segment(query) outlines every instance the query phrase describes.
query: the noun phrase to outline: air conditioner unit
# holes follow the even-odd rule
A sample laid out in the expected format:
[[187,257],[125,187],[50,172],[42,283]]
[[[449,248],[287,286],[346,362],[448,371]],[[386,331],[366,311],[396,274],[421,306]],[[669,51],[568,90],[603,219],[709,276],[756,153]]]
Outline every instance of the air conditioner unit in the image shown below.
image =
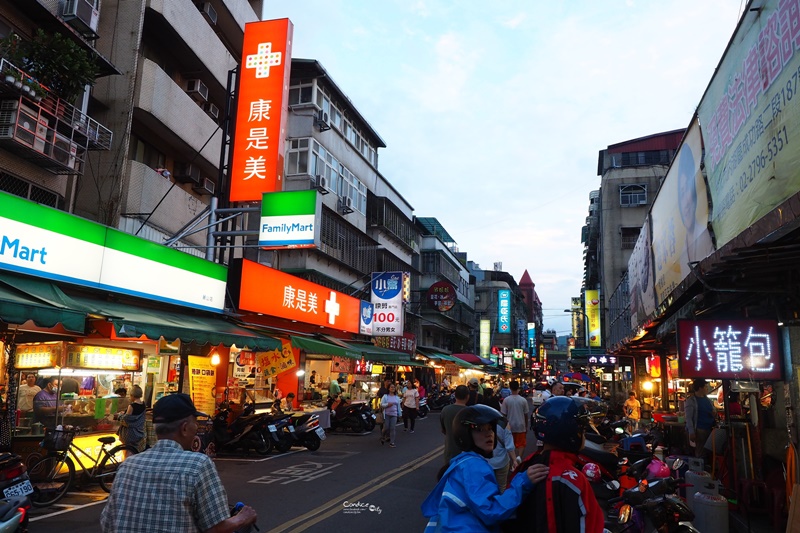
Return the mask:
[[349,197],[345,197],[343,198],[339,198],[339,209],[340,213],[344,215],[352,213],[354,211],[353,206],[352,199]]
[[173,176],[175,180],[181,183],[189,183],[198,184],[201,182],[200,169],[195,165],[188,163],[179,163],[175,165]]
[[96,33],[98,25],[100,0],[64,0],[63,4],[62,17],[67,23],[78,31],[84,33]]
[[197,5],[204,17],[208,20],[211,25],[216,25],[217,21],[217,13],[213,6],[212,6],[210,2],[203,2]]
[[216,120],[219,120],[219,113],[220,113],[219,109],[215,104],[211,103],[207,103],[204,105],[204,109],[209,116]]
[[193,190],[201,194],[206,195],[213,195],[215,190],[215,183],[209,178],[203,178],[201,182],[193,186]]
[[326,131],[331,128],[328,114],[321,110],[320,109],[315,117],[315,124],[320,131]]
[[208,99],[208,88],[201,80],[197,79],[190,79],[187,83],[187,87],[186,91],[195,101],[202,102],[206,102]]
[[71,169],[75,169],[77,145],[68,138],[57,133],[53,142],[52,158],[63,165]]
[[326,176],[320,174],[315,177],[315,182],[316,188],[320,193],[324,195],[329,193],[328,185],[328,181]]

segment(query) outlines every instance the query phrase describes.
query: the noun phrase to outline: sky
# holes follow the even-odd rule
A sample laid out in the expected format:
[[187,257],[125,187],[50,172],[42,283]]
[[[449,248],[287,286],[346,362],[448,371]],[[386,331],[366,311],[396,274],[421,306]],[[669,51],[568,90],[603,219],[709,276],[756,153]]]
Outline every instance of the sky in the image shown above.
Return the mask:
[[379,150],[379,171],[413,207],[415,216],[436,217],[470,259],[487,271],[497,262],[519,282],[527,268],[544,308],[544,327],[561,335],[570,333],[569,300],[580,295],[583,276],[581,229],[588,214],[589,193],[601,186],[597,170],[598,152],[614,143],[687,127],[734,31],[747,0],[493,0],[265,0],[264,19],[290,18],[294,25],[293,58],[317,59],[388,146]]

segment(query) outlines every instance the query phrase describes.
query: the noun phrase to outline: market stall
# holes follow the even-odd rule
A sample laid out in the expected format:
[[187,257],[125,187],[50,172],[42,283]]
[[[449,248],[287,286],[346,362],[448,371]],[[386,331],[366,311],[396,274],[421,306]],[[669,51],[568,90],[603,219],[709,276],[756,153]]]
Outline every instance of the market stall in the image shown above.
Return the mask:
[[[115,417],[124,406],[122,398],[114,392],[118,389],[129,387],[141,371],[143,352],[137,349],[99,346],[58,341],[17,345],[15,370],[20,371],[20,376],[35,373],[39,381],[46,386],[47,382],[56,377],[58,386],[53,392],[54,411],[35,410],[21,414],[14,433],[13,452],[24,454],[37,449],[46,428],[64,427],[71,426],[80,432],[73,442],[91,455],[96,455],[93,450],[98,446],[98,437],[115,436],[119,425]],[[68,392],[64,391],[71,386],[76,387]]]

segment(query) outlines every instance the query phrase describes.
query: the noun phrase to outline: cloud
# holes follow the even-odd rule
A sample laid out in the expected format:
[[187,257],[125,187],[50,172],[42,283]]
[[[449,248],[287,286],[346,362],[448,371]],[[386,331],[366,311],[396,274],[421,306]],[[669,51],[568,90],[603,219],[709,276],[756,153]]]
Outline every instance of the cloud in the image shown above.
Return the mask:
[[502,17],[499,22],[504,27],[512,29],[516,29],[520,26],[525,22],[527,18],[527,13],[521,12],[511,17]]

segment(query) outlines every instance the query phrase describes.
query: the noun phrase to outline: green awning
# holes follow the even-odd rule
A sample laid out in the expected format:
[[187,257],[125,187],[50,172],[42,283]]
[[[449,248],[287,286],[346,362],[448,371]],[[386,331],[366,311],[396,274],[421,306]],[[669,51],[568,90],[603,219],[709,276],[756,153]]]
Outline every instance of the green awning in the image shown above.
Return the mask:
[[348,343],[355,349],[362,352],[365,360],[373,362],[380,362],[389,365],[404,365],[417,366],[417,362],[412,360],[410,354],[376,346],[371,344],[359,343]]
[[9,324],[21,324],[30,320],[39,327],[45,327],[49,328],[61,324],[67,331],[80,334],[85,334],[85,323],[86,315],[84,311],[71,308],[73,303],[70,298],[51,282],[14,274],[9,272],[1,272],[0,277],[0,320]]
[[424,356],[432,359],[436,359],[441,361],[454,363],[463,368],[467,369],[471,369],[476,368],[476,366],[463,360],[459,358],[433,351],[420,349],[418,347],[417,351]]
[[102,317],[113,323],[117,337],[126,338],[138,338],[144,335],[149,339],[156,340],[163,336],[168,341],[179,339],[185,343],[195,343],[201,345],[215,345],[222,344],[229,347],[234,344],[239,348],[260,351],[268,351],[281,347],[280,340],[238,326],[221,318],[200,316],[173,311],[140,307],[122,303],[97,300],[81,297],[72,298],[90,314]]
[[356,359],[361,359],[361,352],[353,348],[348,344],[342,341],[337,344],[326,342],[308,337],[296,336],[291,336],[291,342],[293,347],[303,350],[309,354],[316,354],[346,357]]

